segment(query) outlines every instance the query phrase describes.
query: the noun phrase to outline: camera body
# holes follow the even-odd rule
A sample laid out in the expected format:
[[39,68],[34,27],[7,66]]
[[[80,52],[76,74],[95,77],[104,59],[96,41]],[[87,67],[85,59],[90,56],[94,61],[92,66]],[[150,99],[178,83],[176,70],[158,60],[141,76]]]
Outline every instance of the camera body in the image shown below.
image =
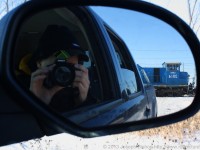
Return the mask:
[[76,70],[73,64],[68,63],[64,60],[57,60],[56,62],[56,66],[54,67],[52,71],[49,72],[47,77],[45,79],[43,83],[44,86],[49,89],[55,86],[56,85],[64,87],[68,87],[71,86],[72,82],[74,81],[75,75],[75,70]]

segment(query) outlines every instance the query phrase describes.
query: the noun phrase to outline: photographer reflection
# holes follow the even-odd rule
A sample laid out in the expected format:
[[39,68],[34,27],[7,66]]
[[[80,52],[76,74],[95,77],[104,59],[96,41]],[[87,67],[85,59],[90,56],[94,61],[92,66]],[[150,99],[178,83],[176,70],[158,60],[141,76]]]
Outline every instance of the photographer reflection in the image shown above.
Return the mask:
[[88,69],[83,66],[82,63],[89,60],[88,56],[86,55],[84,50],[79,46],[76,40],[67,28],[63,26],[49,25],[44,32],[39,42],[38,48],[32,56],[29,66],[30,66],[32,72],[31,76],[30,89],[34,94],[46,104],[58,111],[61,112],[67,111],[73,109],[82,105],[88,101],[88,92],[90,83],[88,75]]

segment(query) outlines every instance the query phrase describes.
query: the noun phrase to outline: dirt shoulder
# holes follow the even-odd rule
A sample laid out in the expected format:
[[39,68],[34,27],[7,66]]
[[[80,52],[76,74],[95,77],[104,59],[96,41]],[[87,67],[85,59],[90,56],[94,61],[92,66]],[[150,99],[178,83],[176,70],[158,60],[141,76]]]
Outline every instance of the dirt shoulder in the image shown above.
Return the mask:
[[[164,137],[165,138],[173,140],[176,139],[182,139],[187,136],[192,136],[195,132],[200,131],[200,112],[195,115],[194,116],[180,122],[173,124],[161,127],[145,130],[137,132],[138,135],[143,136],[154,136],[159,135]],[[188,99],[186,98],[180,98],[172,100],[171,100],[168,98],[161,98],[161,99],[159,103],[160,104],[164,106],[160,106],[160,108],[168,110],[175,108],[177,112],[181,108],[180,106],[188,106]],[[164,112],[160,113],[163,115],[166,113]],[[184,101],[187,105],[183,105]],[[164,107],[166,108],[162,107],[165,106],[170,107],[168,108]],[[184,107],[182,107],[182,108],[186,108]],[[174,112],[174,110],[171,111]],[[174,106],[177,105],[176,107]],[[169,104],[166,104],[167,103]]]

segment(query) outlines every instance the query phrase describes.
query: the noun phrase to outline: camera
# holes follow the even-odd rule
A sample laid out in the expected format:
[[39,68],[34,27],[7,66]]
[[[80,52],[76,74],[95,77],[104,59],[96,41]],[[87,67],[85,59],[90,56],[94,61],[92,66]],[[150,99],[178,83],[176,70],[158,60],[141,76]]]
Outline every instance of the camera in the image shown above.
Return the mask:
[[56,62],[56,66],[54,67],[52,71],[49,72],[47,77],[45,79],[43,83],[44,86],[49,89],[55,86],[56,85],[64,87],[67,87],[71,85],[74,80],[75,76],[75,68],[73,64],[68,63],[64,60],[57,60]]

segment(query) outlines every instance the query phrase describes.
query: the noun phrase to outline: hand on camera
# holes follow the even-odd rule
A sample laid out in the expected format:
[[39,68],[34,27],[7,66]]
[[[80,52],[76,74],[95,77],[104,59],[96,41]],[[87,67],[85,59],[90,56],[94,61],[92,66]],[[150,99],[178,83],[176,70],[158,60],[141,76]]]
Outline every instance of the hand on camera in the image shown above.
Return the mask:
[[41,68],[36,70],[36,71],[31,74],[31,76],[30,91],[31,91],[40,99],[46,104],[49,104],[51,100],[51,99],[55,93],[62,89],[64,87],[56,86],[52,87],[54,88],[48,89],[43,85],[44,80],[47,76],[50,70],[51,71],[55,66],[55,64],[47,67],[45,67]]
[[[51,102],[51,98],[53,97],[55,93],[64,88],[64,87],[56,85],[51,88],[46,88],[43,83],[44,83],[44,81],[47,77],[50,71],[52,71],[55,66],[55,64],[47,67],[45,67],[38,69],[34,72],[33,72],[31,76],[30,91],[31,91],[40,99],[46,104],[48,104]],[[75,68],[77,69],[75,72],[75,78],[72,84],[73,89],[74,88],[78,88],[78,93],[77,97],[74,98],[76,106],[77,105],[79,105],[86,100],[90,84],[89,78],[88,75],[88,69],[86,69],[83,65],[77,64],[76,63]]]
[[75,72],[75,78],[73,83],[72,85],[75,89],[75,87],[78,88],[79,92],[79,94],[77,98],[76,99],[76,104],[78,105],[85,101],[87,97],[88,92],[90,84],[88,72],[88,69],[83,66],[84,65],[76,64],[75,67],[77,70]]

